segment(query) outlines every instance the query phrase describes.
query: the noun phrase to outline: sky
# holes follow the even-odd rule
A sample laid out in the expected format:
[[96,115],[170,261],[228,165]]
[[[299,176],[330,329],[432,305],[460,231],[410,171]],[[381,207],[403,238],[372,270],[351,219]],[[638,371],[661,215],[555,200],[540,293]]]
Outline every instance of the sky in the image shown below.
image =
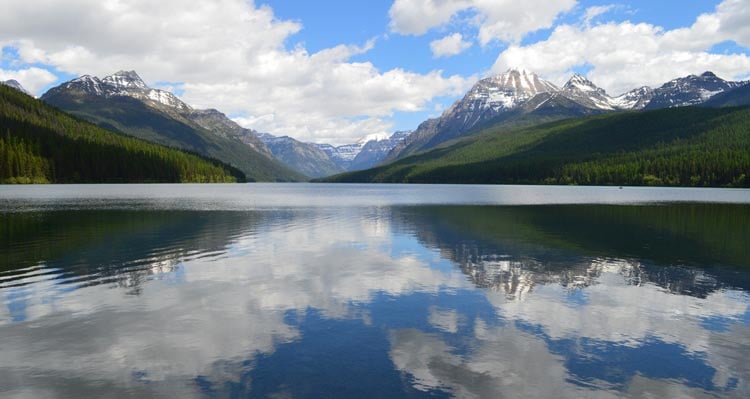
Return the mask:
[[103,77],[120,70],[135,70],[150,86],[172,91],[195,108],[217,108],[245,127],[306,141],[337,144],[352,143],[364,135],[414,129],[425,119],[438,116],[480,79],[516,67],[526,68],[561,86],[575,72],[582,73],[613,96],[643,85],[657,87],[674,78],[711,70],[728,81],[750,79],[750,0],[639,0],[623,2],[587,0],[326,0],[52,0],[4,0],[0,18],[0,80],[15,79],[35,95],[83,74]]

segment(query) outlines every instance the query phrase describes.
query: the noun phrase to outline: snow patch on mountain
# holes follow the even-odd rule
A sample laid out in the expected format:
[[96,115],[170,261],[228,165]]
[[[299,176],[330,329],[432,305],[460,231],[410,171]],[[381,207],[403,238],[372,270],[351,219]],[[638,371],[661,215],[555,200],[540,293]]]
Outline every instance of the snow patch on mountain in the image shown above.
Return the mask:
[[169,92],[148,87],[145,83],[135,71],[120,71],[112,75],[107,76],[101,79],[95,76],[85,75],[72,80],[64,85],[63,87],[67,89],[76,89],[88,94],[105,97],[124,96],[135,98],[140,100],[149,101],[182,111],[192,111],[191,107]]
[[[448,114],[466,111],[478,111],[491,109],[496,112],[512,109],[539,93],[559,90],[555,85],[542,79],[536,74],[523,69],[511,69],[504,73],[484,79],[475,84],[466,96],[447,111]],[[469,120],[473,118],[463,118]]]
[[566,97],[588,108],[604,110],[613,110],[617,109],[615,100],[611,97],[602,89],[586,78],[581,75],[576,73],[564,86],[561,93]]
[[696,105],[700,104],[717,94],[742,86],[745,82],[739,82],[727,81],[718,77],[714,73],[707,71],[700,75],[691,75],[671,80],[660,87],[654,90],[654,96],[652,100],[645,108],[650,109],[666,108]]
[[634,89],[612,99],[616,108],[626,110],[638,110],[642,109],[652,100],[654,91],[653,89],[647,86],[645,86]]

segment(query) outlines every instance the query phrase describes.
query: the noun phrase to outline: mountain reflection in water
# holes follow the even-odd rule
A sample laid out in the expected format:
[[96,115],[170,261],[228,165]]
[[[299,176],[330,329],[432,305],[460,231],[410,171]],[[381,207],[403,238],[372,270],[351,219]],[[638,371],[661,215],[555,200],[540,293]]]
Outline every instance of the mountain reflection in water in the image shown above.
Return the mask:
[[244,211],[158,210],[44,210],[0,213],[0,299],[0,396],[5,398],[68,397],[350,397],[749,397],[750,385],[750,205],[675,204],[671,205],[419,206],[384,206],[333,208],[286,208]]

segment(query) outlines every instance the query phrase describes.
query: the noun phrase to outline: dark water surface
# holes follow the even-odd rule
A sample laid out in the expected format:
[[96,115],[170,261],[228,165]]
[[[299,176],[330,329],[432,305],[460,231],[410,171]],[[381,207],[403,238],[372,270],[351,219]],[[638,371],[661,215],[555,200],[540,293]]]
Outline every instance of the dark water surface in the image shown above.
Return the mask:
[[251,184],[247,185],[125,185],[0,187],[0,398],[196,398],[439,397],[484,398],[750,397],[750,190],[693,189],[475,186]]

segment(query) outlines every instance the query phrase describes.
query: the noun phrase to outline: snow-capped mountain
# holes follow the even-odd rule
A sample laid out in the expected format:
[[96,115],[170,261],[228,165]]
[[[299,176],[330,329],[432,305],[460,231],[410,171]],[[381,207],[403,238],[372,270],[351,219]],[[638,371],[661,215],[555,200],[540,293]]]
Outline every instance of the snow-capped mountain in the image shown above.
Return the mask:
[[372,135],[365,137],[368,139],[362,147],[360,151],[350,164],[348,170],[352,171],[366,169],[375,166],[385,159],[388,154],[395,146],[399,144],[410,135],[413,131],[397,131],[390,136],[382,134],[380,135]]
[[33,96],[30,92],[29,92],[17,81],[13,79],[12,79],[4,81],[0,81],[0,84],[13,88],[24,93],[28,95]]
[[535,73],[522,69],[510,69],[504,73],[483,79],[476,83],[463,98],[457,101],[438,118],[425,121],[407,138],[400,144],[386,157],[386,161],[397,159],[408,154],[434,147],[439,144],[471,133],[484,124],[501,116],[516,113],[521,106],[536,96],[547,93],[558,93],[562,90],[552,83],[542,79]]
[[[378,145],[371,145],[370,148],[375,151],[375,147],[380,148],[379,152],[387,149],[387,153],[404,138],[403,132],[397,132],[390,136],[382,133],[376,134],[371,134],[361,138],[354,143],[337,146],[329,144],[314,144],[324,152],[340,167],[344,170],[351,170],[352,165],[364,165],[369,164],[373,161],[366,160],[370,156],[364,156],[358,161],[356,160],[363,150],[371,143],[381,143]],[[374,159],[380,156],[372,154]],[[380,162],[381,158],[376,162]]]
[[333,146],[329,144],[321,144],[319,148],[328,154],[328,156],[338,164],[348,170],[349,164],[354,160],[361,150],[365,143],[359,141],[355,143],[337,146]]
[[169,92],[148,87],[145,83],[135,71],[120,71],[112,75],[107,76],[101,79],[95,76],[85,75],[50,90],[51,94],[54,94],[54,90],[60,90],[68,92],[73,92],[77,91],[84,94],[101,96],[106,98],[116,96],[124,96],[134,98],[157,105],[165,106],[183,112],[192,111],[191,107]]
[[642,110],[653,98],[654,90],[647,86],[639,87],[641,88],[634,89],[612,99],[616,108],[626,110]]
[[280,160],[289,167],[311,177],[321,177],[352,170],[366,169],[375,165],[382,161],[387,154],[411,132],[407,131],[397,132],[390,136],[386,134],[371,134],[361,138],[354,143],[336,146],[329,144],[306,143],[287,136],[279,137],[266,133],[258,133],[258,137],[264,142],[276,158]]
[[728,81],[720,78],[711,72],[705,72],[700,75],[691,75],[672,80],[654,90],[653,98],[644,109],[672,108],[682,106],[697,105],[706,101],[713,96],[741,86],[745,83]]
[[96,124],[153,142],[190,151],[223,161],[243,171],[250,180],[281,181],[304,180],[304,176],[282,165],[253,131],[242,127],[217,110],[213,109],[194,109],[170,92],[149,87],[134,71],[121,71],[101,79],[90,75],[85,75],[50,89],[40,98],[45,102]]
[[417,152],[426,150],[453,139],[477,133],[487,126],[521,126],[564,118],[577,117],[612,111],[651,109],[702,104],[713,96],[741,86],[746,82],[728,82],[709,72],[676,79],[656,89],[645,86],[627,92],[617,97],[612,97],[584,76],[575,73],[561,89],[527,70],[511,69],[502,74],[478,81],[463,98],[457,101],[439,117],[425,121],[408,137],[388,154],[384,161],[392,161]]
[[566,97],[588,108],[606,110],[614,110],[618,108],[616,101],[611,97],[602,89],[586,78],[577,73],[562,87],[562,94]]
[[560,91],[558,87],[551,83],[542,79],[536,74],[523,69],[510,69],[504,73],[481,80],[475,84],[465,96],[444,112],[441,118],[450,124],[452,128],[465,131],[486,120],[490,119],[499,114],[514,109],[539,93]]

